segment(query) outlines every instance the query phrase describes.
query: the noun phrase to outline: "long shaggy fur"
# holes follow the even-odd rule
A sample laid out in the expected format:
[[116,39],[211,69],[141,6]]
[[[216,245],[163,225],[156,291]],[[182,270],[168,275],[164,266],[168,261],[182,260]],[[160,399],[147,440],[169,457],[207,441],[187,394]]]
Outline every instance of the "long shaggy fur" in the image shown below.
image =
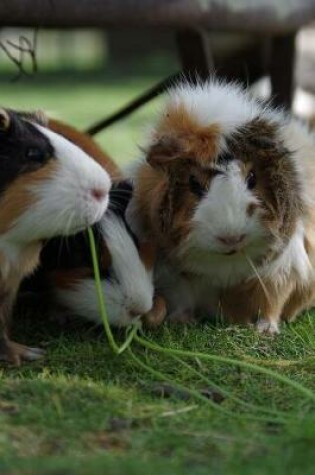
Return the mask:
[[275,332],[280,319],[293,319],[301,310],[312,306],[314,281],[314,243],[315,227],[313,207],[315,195],[315,147],[313,135],[303,126],[289,116],[256,100],[237,85],[210,80],[196,86],[184,83],[170,91],[166,104],[158,119],[147,147],[145,157],[134,169],[134,197],[128,211],[131,226],[158,243],[160,251],[159,268],[157,272],[157,287],[167,299],[170,314],[220,311],[227,320],[235,322],[250,322],[259,320],[259,330]]

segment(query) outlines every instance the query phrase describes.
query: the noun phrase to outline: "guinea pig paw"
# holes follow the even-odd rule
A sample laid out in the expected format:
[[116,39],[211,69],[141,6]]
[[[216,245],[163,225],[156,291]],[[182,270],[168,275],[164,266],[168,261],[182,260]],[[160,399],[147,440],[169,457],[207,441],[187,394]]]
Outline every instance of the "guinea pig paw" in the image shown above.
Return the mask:
[[0,360],[5,361],[16,366],[20,366],[23,361],[32,361],[37,360],[43,357],[45,353],[45,351],[39,348],[32,347],[28,347],[12,341],[4,341],[6,342],[1,342],[0,347]]
[[257,322],[256,327],[257,329],[260,334],[264,334],[272,336],[274,336],[281,333],[280,332],[279,327],[277,322],[263,319],[261,319]]
[[144,326],[149,329],[154,329],[158,327],[162,324],[165,319],[167,312],[165,300],[160,296],[156,296],[155,298],[154,296],[153,308],[147,313],[143,316],[143,318]]

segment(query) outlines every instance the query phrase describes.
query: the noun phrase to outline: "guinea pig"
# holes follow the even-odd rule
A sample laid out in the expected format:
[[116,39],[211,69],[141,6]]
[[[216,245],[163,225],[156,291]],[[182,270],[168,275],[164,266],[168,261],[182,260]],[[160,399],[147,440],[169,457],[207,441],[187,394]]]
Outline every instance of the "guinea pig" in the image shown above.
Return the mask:
[[[129,184],[125,182],[114,183],[110,192],[110,202],[108,210],[100,221],[93,227],[96,243],[105,302],[110,324],[119,327],[127,326],[137,319],[143,318],[147,326],[154,327],[161,323],[165,315],[165,306],[163,300],[159,297],[154,297],[153,278],[153,268],[155,257],[155,250],[152,244],[139,242],[125,221],[125,210],[130,199],[132,190]],[[44,247],[41,257],[41,275],[39,280],[42,284],[46,278],[46,288],[50,293],[52,302],[59,316],[78,316],[101,324],[101,322],[88,237],[83,232],[69,238],[65,242],[57,238],[52,240]]]
[[315,305],[315,212],[315,149],[314,136],[307,128],[289,115],[257,100],[236,84],[211,79],[207,82],[194,85],[185,82],[170,90],[165,104],[144,150],[145,156],[135,164],[132,174],[134,193],[128,211],[127,219],[134,231],[158,244],[158,267],[156,275],[156,291],[166,298],[169,318],[193,317],[201,313],[214,314],[218,313],[230,323],[256,323],[259,331],[271,334],[278,333],[280,320],[293,320],[297,314]]
[[98,221],[107,209],[110,184],[110,179],[106,171],[79,148],[64,138],[45,127],[45,120],[42,116],[26,113],[19,113],[6,109],[0,109],[0,275],[1,282],[0,309],[0,359],[17,364],[24,360],[32,360],[42,356],[42,351],[36,348],[29,348],[11,341],[9,337],[9,328],[12,309],[21,280],[32,272],[38,264],[43,241],[58,235],[68,235],[82,230]]

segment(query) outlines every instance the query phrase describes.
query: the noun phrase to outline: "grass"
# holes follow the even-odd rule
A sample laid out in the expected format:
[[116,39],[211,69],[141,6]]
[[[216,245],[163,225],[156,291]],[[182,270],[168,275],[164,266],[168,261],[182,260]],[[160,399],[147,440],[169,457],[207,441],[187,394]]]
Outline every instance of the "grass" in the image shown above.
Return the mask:
[[[31,79],[15,82],[6,81],[0,84],[1,89],[0,102],[2,106],[25,109],[42,109],[46,111],[52,116],[75,125],[81,129],[85,129],[96,121],[105,117],[116,111],[145,90],[153,86],[163,78],[149,77],[141,79],[129,78],[126,86],[126,80],[117,78],[107,79],[104,72],[104,79],[86,82],[75,76],[69,76],[63,81],[57,76],[54,80],[48,77],[46,81],[35,81]],[[122,121],[98,135],[96,139],[108,152],[112,157],[122,165],[139,155],[138,145],[143,143],[143,135],[146,130],[159,101],[157,99],[144,108],[132,115],[130,119]]]
[[[165,474],[170,475],[237,474],[312,474],[314,469],[315,404],[294,389],[266,375],[216,362],[207,362],[196,358],[190,362],[198,375],[177,361],[164,355],[145,350],[135,342],[133,352],[144,363],[210,400],[195,398],[173,384],[165,385],[133,360],[129,353],[118,356],[112,354],[102,331],[76,321],[63,325],[48,320],[45,304],[35,309],[25,302],[17,308],[15,323],[15,337],[18,341],[45,346],[48,354],[44,360],[17,368],[1,367],[0,372],[0,473],[98,474]],[[315,392],[314,368],[315,358],[315,327],[314,314],[306,314],[293,325],[284,327],[282,334],[274,339],[260,336],[250,329],[202,323],[192,327],[166,325],[155,333],[147,334],[150,339],[163,346],[241,359],[246,362],[254,362],[288,377]],[[2,104],[12,107],[41,108],[57,111],[59,116],[82,127],[113,110],[154,81],[141,79],[137,81],[93,83],[60,83],[45,85],[30,83],[1,84]],[[110,153],[122,163],[138,152],[134,143],[140,142],[145,125],[152,117],[156,104],[152,105],[128,120],[102,134],[101,141]],[[266,408],[267,419],[258,420],[259,411],[250,409],[250,403]],[[282,411],[287,419],[284,424],[269,412]],[[247,405],[241,404],[227,395],[238,398]],[[213,391],[213,383],[221,388]],[[125,338],[118,333],[117,339]]]

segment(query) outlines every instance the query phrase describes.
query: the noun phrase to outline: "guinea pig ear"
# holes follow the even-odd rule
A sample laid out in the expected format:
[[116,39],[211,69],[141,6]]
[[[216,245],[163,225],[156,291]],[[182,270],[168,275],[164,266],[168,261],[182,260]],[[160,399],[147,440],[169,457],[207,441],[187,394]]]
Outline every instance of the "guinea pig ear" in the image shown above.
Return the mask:
[[148,150],[146,156],[146,161],[154,168],[160,168],[165,169],[169,167],[178,157],[179,159],[180,151],[179,144],[172,138],[166,137],[162,137],[152,144]]
[[1,132],[5,132],[9,129],[11,121],[10,117],[8,113],[5,109],[0,108],[0,130]]

